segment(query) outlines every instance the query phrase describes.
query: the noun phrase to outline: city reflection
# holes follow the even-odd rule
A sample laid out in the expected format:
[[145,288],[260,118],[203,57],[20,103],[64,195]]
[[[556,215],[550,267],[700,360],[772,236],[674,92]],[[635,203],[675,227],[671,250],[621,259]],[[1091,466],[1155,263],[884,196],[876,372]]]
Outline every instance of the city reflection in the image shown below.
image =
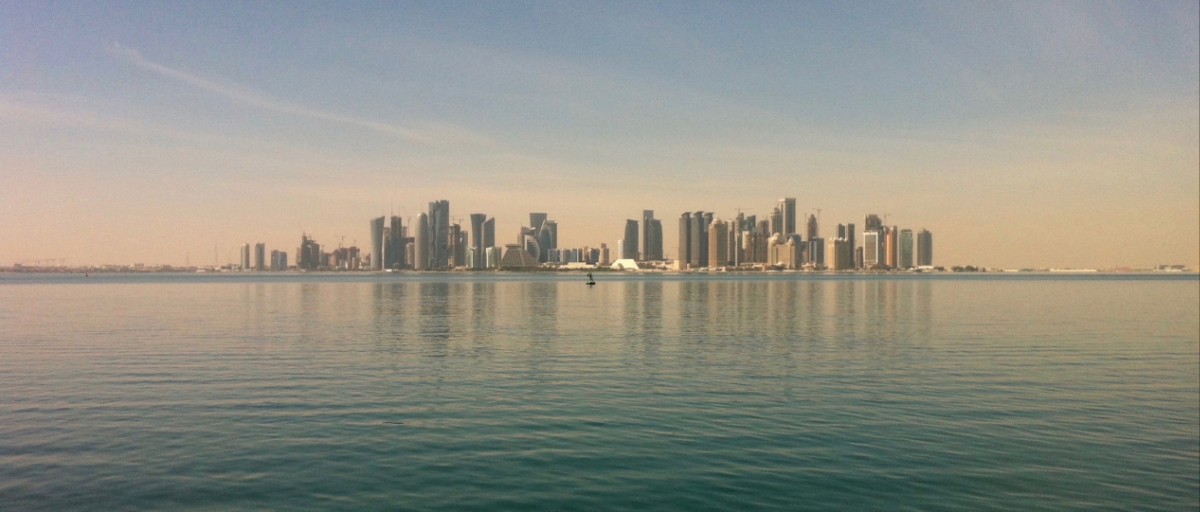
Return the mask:
[[[524,281],[487,279],[455,281],[379,282],[371,284],[369,315],[376,337],[396,343],[415,338],[426,355],[445,356],[459,349],[474,352],[516,347],[537,355],[574,350],[572,340],[586,338],[589,333],[619,330],[625,350],[651,356],[673,341],[683,349],[719,345],[786,353],[826,348],[894,350],[897,340],[925,339],[931,334],[934,284],[924,279],[710,279],[689,277],[680,279],[655,278],[611,280],[589,289],[572,280],[543,279]],[[355,317],[355,301],[346,296],[347,290],[325,290],[315,283],[300,284],[300,324],[311,325],[329,312],[346,319]],[[261,300],[255,290],[247,290],[249,301]]]

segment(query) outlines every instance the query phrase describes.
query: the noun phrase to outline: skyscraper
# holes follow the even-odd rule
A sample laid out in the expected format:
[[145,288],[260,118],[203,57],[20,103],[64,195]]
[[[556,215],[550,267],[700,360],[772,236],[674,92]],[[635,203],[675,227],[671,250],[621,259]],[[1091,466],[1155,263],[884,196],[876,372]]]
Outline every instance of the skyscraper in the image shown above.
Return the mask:
[[722,267],[729,264],[727,259],[728,253],[728,224],[724,221],[718,219],[711,222],[709,226],[709,248],[708,252],[709,258],[709,268],[715,268]]
[[549,233],[550,248],[554,249],[558,249],[558,226],[557,221],[548,219],[543,224],[543,229]]
[[655,219],[653,210],[644,210],[642,222],[642,259],[648,261],[659,260],[663,259],[662,248],[662,241],[661,220]]
[[449,264],[454,267],[458,267],[465,266],[466,249],[465,236],[460,224],[454,223],[449,226],[449,230],[447,243],[449,252]]
[[892,268],[898,267],[898,229],[894,226],[884,228],[884,238],[885,260],[887,265]]
[[271,270],[276,271],[286,271],[288,268],[287,255],[287,251],[271,250]]
[[244,271],[250,270],[251,266],[250,245],[248,244],[243,244],[241,248],[240,261],[240,269]]
[[650,219],[650,245],[643,250],[650,252],[644,259],[649,260],[658,261],[664,259],[663,250],[663,240],[662,219]]
[[639,260],[639,255],[638,238],[639,234],[638,227],[638,220],[628,219],[625,226],[623,251],[621,258]]
[[472,269],[480,269],[484,267],[484,245],[483,238],[484,224],[486,220],[486,214],[470,214],[471,224],[471,240],[470,244],[472,257],[469,264]]
[[810,240],[819,237],[819,230],[818,221],[815,215],[810,215],[807,224],[807,238]]
[[859,260],[856,256],[857,252],[856,235],[856,228],[855,224],[851,223],[846,225],[846,240],[849,248],[851,264],[849,268],[858,268]]
[[429,202],[429,209],[428,222],[430,230],[429,234],[430,252],[430,268],[437,269],[443,269],[448,267],[450,262],[449,242],[450,238],[450,215],[449,204],[447,200]]
[[297,269],[304,270],[317,270],[322,264],[320,261],[320,245],[305,234],[302,234],[301,246],[297,250]]
[[707,248],[708,242],[706,234],[707,230],[707,225],[705,222],[705,214],[701,211],[692,213],[689,238],[690,239],[689,264],[689,268],[702,268],[707,266]]
[[772,235],[778,234],[779,235],[784,235],[784,214],[782,209],[783,205],[781,200],[781,203],[773,209],[770,219],[770,229]]
[[678,253],[676,259],[679,270],[686,270],[690,264],[691,260],[691,212],[685,212],[681,214],[679,221],[678,239]]
[[781,198],[778,207],[781,211],[783,216],[783,233],[785,236],[797,233],[796,214],[796,198]]
[[406,262],[405,253],[405,235],[401,217],[392,215],[390,219],[390,224],[389,237],[385,238],[384,260],[386,268],[398,269],[404,267]]
[[822,238],[818,237],[814,237],[808,239],[808,245],[807,249],[809,262],[818,267],[824,267],[826,264],[826,241]]
[[899,268],[908,269],[913,267],[914,259],[914,246],[913,233],[911,229],[904,229],[900,231],[899,240]]
[[917,251],[917,266],[933,266],[933,245],[932,234],[928,230],[922,229],[917,235],[917,242],[916,247]]
[[533,236],[538,236],[543,225],[548,217],[548,213],[530,213],[530,222],[529,226],[533,231]]
[[495,218],[493,217],[484,222],[483,243],[486,257],[486,250],[490,247],[496,247],[495,238]]
[[265,243],[256,243],[255,247],[254,262],[254,269],[258,271],[262,271],[266,270],[266,258]]
[[418,214],[416,224],[414,259],[413,268],[416,270],[426,270],[430,269],[432,244],[429,217],[423,212]]
[[548,258],[551,252],[554,248],[553,245],[552,234],[549,225],[549,223],[553,221],[545,220],[543,224],[536,229],[539,245],[542,249],[541,253],[539,257],[539,262],[544,263],[548,261]]
[[877,230],[881,230],[883,227],[883,223],[881,219],[875,214],[870,214],[865,217],[864,224],[864,233],[868,231]]
[[877,230],[869,230],[864,233],[863,254],[863,268],[870,269],[881,263],[881,232]]
[[384,229],[385,217],[380,217],[371,219],[370,224],[371,248],[371,269],[377,271],[383,270],[384,266],[383,250],[384,244]]

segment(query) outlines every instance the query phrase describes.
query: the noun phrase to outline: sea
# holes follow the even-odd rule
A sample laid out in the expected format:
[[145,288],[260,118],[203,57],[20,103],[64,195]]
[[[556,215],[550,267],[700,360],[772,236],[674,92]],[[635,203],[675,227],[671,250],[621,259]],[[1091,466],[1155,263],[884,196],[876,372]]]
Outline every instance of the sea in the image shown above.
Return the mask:
[[647,510],[1194,511],[1200,508],[1200,278],[1195,274],[970,274],[860,275],[780,273],[712,274],[597,273],[595,287],[576,273],[397,273],[91,274],[0,274],[0,511],[258,511],[267,510],[562,511]]

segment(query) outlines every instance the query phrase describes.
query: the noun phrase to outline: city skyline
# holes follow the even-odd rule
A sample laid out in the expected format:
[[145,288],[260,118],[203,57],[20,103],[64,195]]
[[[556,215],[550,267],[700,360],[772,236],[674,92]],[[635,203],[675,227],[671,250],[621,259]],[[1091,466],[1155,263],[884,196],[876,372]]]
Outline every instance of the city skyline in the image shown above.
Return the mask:
[[742,209],[769,221],[780,198],[795,198],[796,231],[820,208],[822,234],[871,212],[902,220],[901,227],[936,233],[938,262],[993,267],[1151,267],[1161,264],[1200,265],[1200,13],[1195,2],[1002,4],[968,6],[940,3],[877,5],[868,10],[838,4],[529,4],[505,7],[481,4],[323,6],[93,3],[13,4],[0,6],[0,230],[0,266],[52,258],[73,265],[135,263],[209,265],[241,262],[242,243],[292,251],[301,232],[331,246],[355,244],[369,254],[371,242],[364,219],[399,216],[407,227],[436,197],[456,205],[445,222],[469,226],[468,214],[485,212],[494,219],[497,244],[509,243],[529,212],[548,212],[560,227],[562,248],[606,243],[615,253],[626,219],[643,221],[644,210],[656,211],[666,255],[675,253],[679,212],[710,211],[728,222]]

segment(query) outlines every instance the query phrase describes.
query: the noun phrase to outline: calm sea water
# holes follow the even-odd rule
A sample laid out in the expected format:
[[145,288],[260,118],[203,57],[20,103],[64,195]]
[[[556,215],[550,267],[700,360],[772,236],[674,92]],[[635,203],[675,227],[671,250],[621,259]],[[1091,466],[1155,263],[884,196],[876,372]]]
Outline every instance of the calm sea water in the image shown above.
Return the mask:
[[1200,280],[1195,276],[1013,276],[871,277],[602,275],[593,289],[575,275],[265,275],[0,276],[0,510],[971,510],[1196,510],[1200,505]]

